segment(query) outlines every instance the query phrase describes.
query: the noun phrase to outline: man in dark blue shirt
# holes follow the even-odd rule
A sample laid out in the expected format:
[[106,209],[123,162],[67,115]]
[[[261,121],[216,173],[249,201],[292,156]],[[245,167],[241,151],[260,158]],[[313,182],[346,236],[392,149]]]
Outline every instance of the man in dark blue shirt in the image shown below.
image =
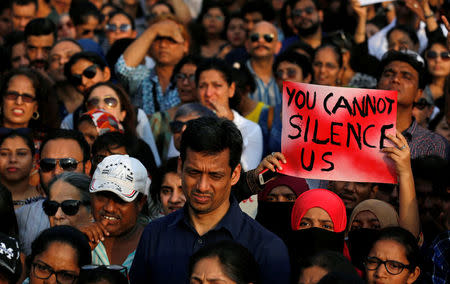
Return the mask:
[[138,246],[130,273],[131,283],[189,283],[188,267],[189,257],[201,247],[223,240],[233,240],[247,248],[254,256],[260,267],[260,276],[264,283],[289,283],[290,273],[290,267],[287,249],[283,242],[277,237],[241,211],[235,198],[231,195],[231,186],[238,182],[241,170],[240,161],[242,150],[242,137],[239,131],[231,121],[219,118],[205,118],[189,121],[181,142],[181,158],[179,162],[179,170],[182,175],[182,185],[187,201],[184,208],[151,223],[145,228]]

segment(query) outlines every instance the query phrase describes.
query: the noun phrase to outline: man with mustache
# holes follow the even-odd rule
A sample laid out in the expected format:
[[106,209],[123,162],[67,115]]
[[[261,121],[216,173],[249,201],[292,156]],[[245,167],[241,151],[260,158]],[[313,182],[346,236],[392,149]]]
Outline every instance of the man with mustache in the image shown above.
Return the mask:
[[46,71],[48,67],[48,60],[50,51],[56,39],[56,26],[51,20],[42,18],[38,18],[29,22],[25,28],[26,55],[30,62],[30,66],[35,69],[43,71]]
[[275,56],[279,51],[281,47],[281,43],[278,39],[277,29],[274,25],[266,21],[261,21],[254,25],[254,28],[250,31],[246,44],[246,48],[251,58],[246,62],[246,66],[254,76],[256,87],[255,92],[249,95],[252,99],[263,102],[266,104],[274,106],[281,103],[281,96],[275,79],[273,75],[272,68]]

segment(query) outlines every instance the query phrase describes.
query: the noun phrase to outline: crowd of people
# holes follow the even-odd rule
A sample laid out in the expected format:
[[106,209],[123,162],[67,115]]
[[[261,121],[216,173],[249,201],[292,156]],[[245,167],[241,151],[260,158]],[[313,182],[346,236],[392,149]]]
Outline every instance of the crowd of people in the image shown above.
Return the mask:
[[[0,162],[0,283],[118,284],[133,283],[287,283],[304,284],[323,283],[450,283],[450,54],[449,0],[401,0],[362,5],[359,0],[4,0],[0,2]],[[397,91],[396,135],[386,135],[390,142],[381,151],[396,170],[398,184],[369,183],[355,175],[354,181],[307,179],[279,174],[289,159],[282,152],[283,108],[283,81],[340,87]],[[267,179],[263,172],[273,173]]]

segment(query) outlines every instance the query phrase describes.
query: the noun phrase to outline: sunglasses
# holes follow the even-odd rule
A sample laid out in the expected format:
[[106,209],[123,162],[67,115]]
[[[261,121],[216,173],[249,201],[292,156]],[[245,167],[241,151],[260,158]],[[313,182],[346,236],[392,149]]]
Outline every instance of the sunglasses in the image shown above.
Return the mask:
[[[262,36],[264,40],[268,43],[271,43],[274,39],[274,34],[263,34]],[[257,33],[252,33],[249,38],[251,42],[257,42],[259,39],[261,35]]]
[[441,52],[439,53],[435,51],[428,51],[426,54],[426,58],[429,59],[437,59],[439,56],[442,60],[446,61],[450,59],[450,52]]
[[284,70],[280,70],[276,71],[275,76],[278,78],[282,78],[286,73],[287,78],[290,79],[294,79],[296,77],[297,73],[297,71],[295,69],[289,68],[285,71]]
[[[118,101],[116,98],[112,97],[105,97],[104,96],[103,101],[108,108],[114,108],[118,105]],[[87,109],[90,110],[98,107],[100,100],[99,98],[90,98],[86,103]]]
[[35,101],[36,101],[36,97],[30,94],[19,94],[18,92],[12,91],[7,91],[4,96],[5,99],[15,101],[20,97],[21,97],[22,101],[26,103],[31,103]]
[[175,133],[180,133],[185,125],[187,124],[187,122],[177,121],[179,120],[174,120],[169,123],[170,129],[172,133],[177,134]]
[[83,70],[82,74],[72,74],[70,80],[73,85],[78,86],[82,84],[82,76],[87,77],[85,78],[91,79],[95,77],[97,73],[97,67],[99,67],[95,64],[92,65]]
[[304,12],[308,15],[312,15],[314,13],[315,9],[314,7],[307,7],[303,9],[296,9],[292,11],[292,16],[295,17],[300,17],[303,13]]
[[175,76],[176,80],[180,81],[184,81],[186,79],[190,82],[194,82],[195,80],[195,74],[188,75],[183,73],[179,73]]
[[69,216],[73,216],[77,214],[81,205],[88,205],[88,202],[83,202],[79,200],[66,200],[61,203],[60,203],[46,199],[43,203],[43,209],[46,215],[49,216],[54,216],[60,206],[63,212],[63,213]]
[[107,24],[106,26],[106,30],[112,32],[120,31],[121,32],[126,32],[130,30],[132,28],[130,24],[121,24],[120,26],[112,24]]
[[49,158],[45,158],[40,160],[39,166],[42,172],[49,172],[54,170],[56,166],[57,162],[59,165],[64,171],[73,171],[77,169],[79,161],[73,158],[65,158],[57,159]]
[[420,98],[418,101],[413,103],[413,107],[418,108],[416,109],[422,110],[426,107],[430,106],[432,105],[428,103],[425,98]]

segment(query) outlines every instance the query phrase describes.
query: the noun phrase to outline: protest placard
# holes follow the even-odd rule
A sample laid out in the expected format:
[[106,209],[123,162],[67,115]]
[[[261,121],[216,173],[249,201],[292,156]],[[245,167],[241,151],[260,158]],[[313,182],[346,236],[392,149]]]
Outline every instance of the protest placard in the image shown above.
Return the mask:
[[283,82],[283,104],[282,153],[287,157],[287,164],[283,166],[283,173],[289,175],[315,179],[365,182],[396,183],[395,165],[387,155],[380,151],[384,147],[392,145],[386,134],[395,135],[397,107],[397,91],[392,91],[334,87],[288,82]]
[[361,0],[359,1],[361,6],[365,6],[378,3],[391,1],[393,0]]

